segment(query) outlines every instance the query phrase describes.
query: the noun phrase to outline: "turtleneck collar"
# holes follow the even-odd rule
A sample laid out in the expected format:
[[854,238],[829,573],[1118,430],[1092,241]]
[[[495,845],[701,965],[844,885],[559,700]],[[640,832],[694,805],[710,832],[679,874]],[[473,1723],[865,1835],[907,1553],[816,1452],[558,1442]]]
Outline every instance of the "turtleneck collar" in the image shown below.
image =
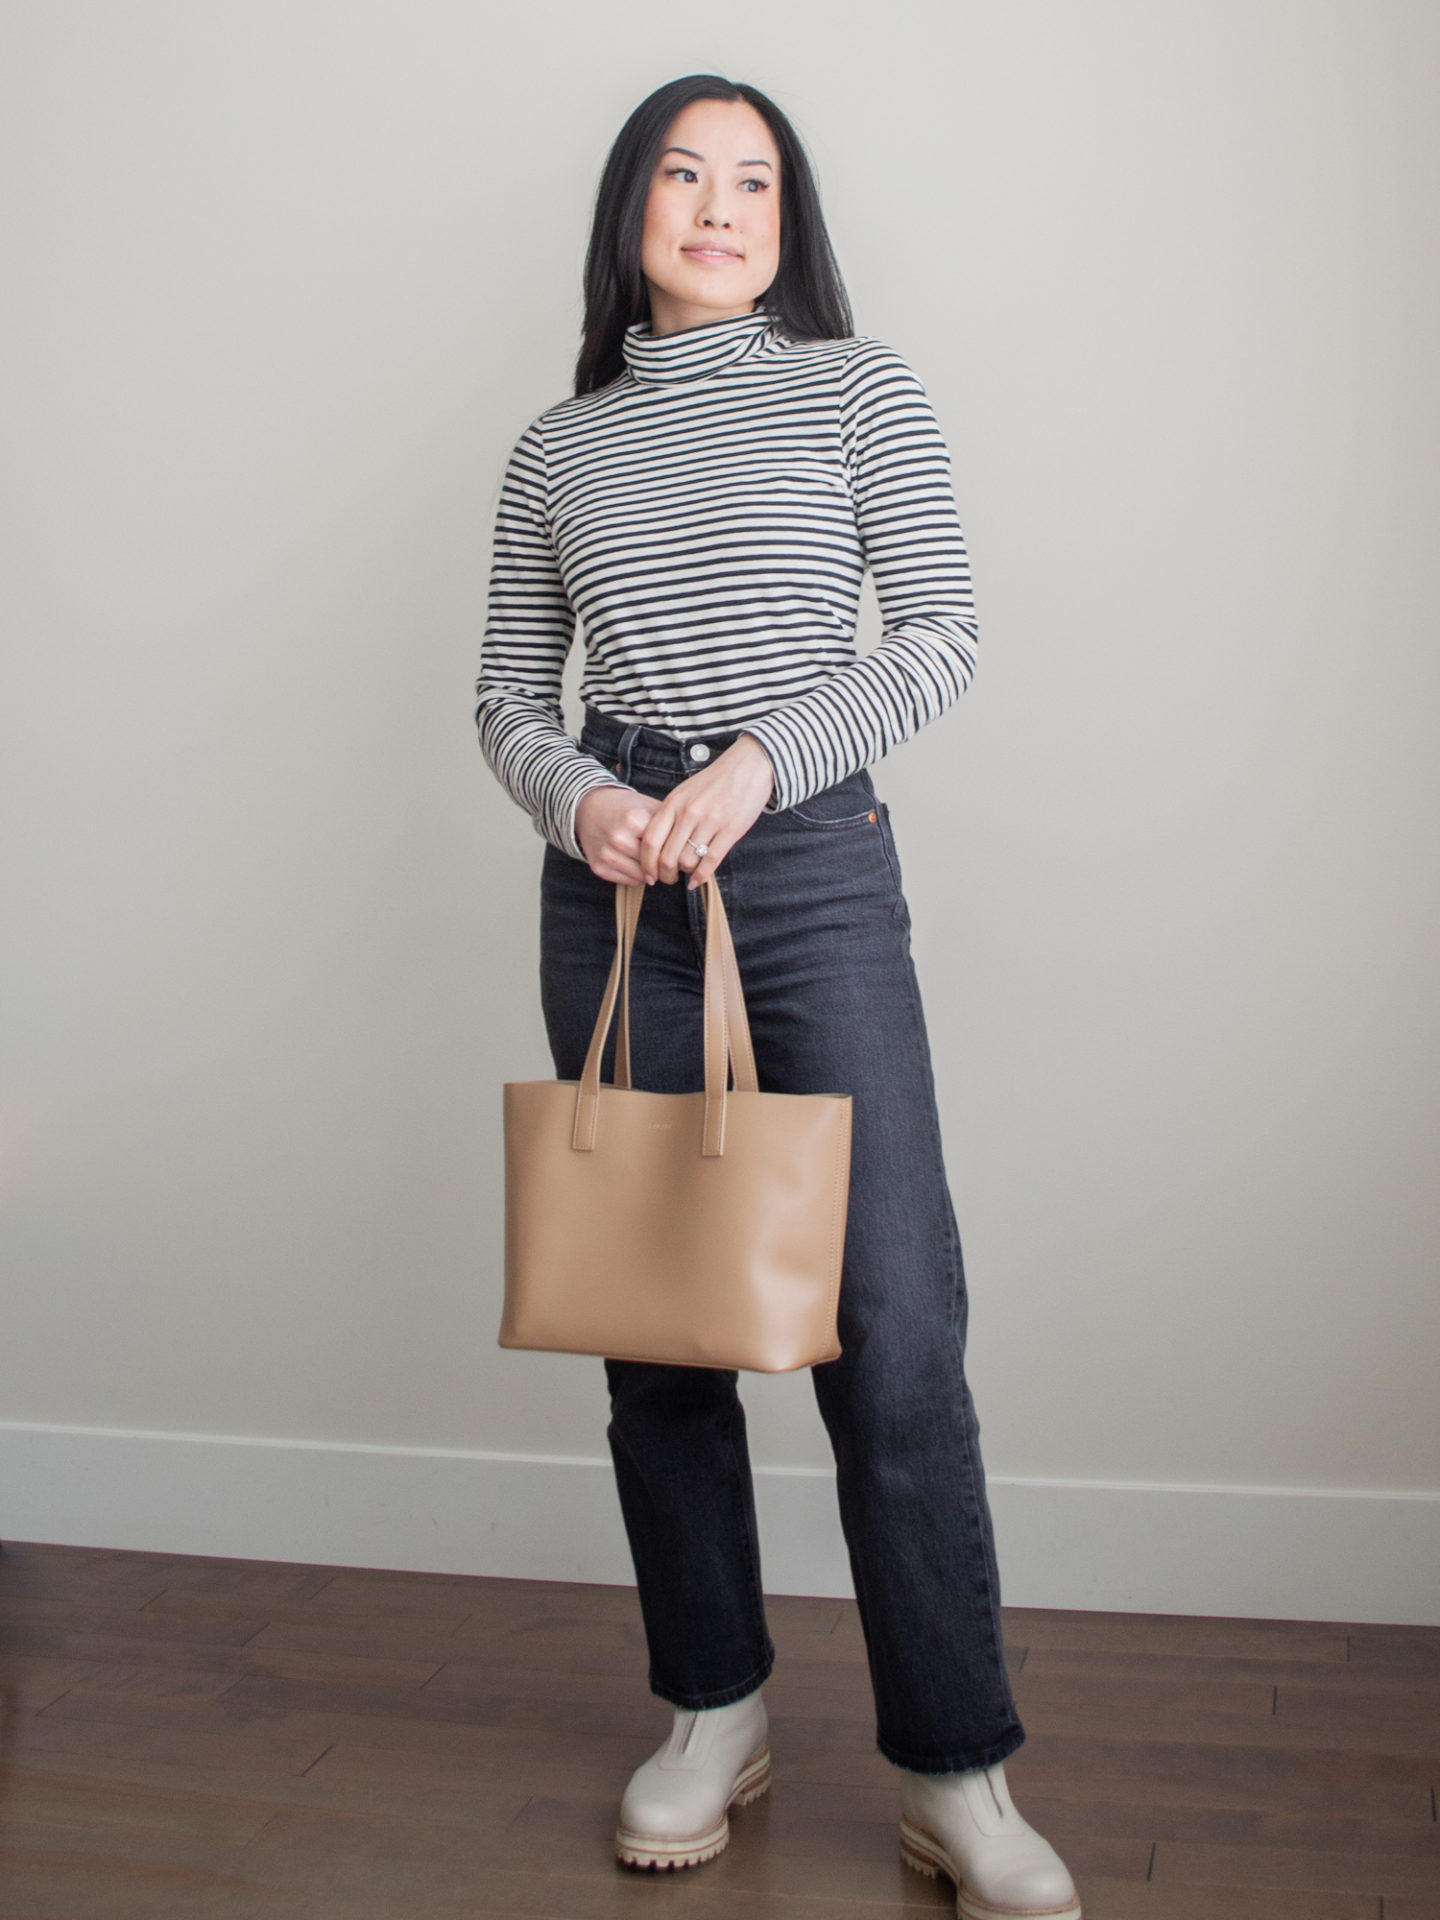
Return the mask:
[[642,384],[660,386],[707,377],[747,357],[765,345],[772,332],[772,318],[763,306],[752,311],[660,336],[652,335],[648,321],[627,326],[622,341],[623,358],[631,376]]

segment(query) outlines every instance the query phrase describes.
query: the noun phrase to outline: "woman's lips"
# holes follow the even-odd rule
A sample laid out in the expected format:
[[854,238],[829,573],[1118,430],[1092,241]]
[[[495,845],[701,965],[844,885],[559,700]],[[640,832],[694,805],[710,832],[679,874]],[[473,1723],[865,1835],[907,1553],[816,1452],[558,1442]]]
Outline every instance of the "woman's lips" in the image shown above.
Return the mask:
[[688,247],[682,249],[689,257],[713,262],[736,261],[742,256],[732,250],[708,248]]

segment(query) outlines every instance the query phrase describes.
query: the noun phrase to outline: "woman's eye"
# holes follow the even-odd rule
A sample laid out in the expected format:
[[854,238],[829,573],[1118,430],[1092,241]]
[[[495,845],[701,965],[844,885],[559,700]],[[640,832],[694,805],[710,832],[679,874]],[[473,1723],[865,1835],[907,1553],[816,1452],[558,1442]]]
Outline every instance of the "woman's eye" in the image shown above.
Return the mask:
[[[664,170],[665,177],[674,179],[683,177],[688,184],[699,179],[696,170],[683,166],[674,166]],[[745,179],[740,184],[743,188],[754,189],[760,192],[767,191],[771,184],[769,180],[759,177]]]

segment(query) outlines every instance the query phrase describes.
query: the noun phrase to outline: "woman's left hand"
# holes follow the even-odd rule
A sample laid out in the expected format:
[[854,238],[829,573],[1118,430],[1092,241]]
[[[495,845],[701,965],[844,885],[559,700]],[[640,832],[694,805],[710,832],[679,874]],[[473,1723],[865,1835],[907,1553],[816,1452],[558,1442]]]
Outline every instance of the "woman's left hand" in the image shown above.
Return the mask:
[[[774,791],[775,773],[763,746],[751,735],[742,732],[731,746],[671,790],[652,815],[640,838],[638,857],[648,885],[658,879],[672,885],[683,871],[689,874],[690,890],[705,884],[730,849],[749,829]],[[687,842],[692,840],[708,849],[702,858]]]

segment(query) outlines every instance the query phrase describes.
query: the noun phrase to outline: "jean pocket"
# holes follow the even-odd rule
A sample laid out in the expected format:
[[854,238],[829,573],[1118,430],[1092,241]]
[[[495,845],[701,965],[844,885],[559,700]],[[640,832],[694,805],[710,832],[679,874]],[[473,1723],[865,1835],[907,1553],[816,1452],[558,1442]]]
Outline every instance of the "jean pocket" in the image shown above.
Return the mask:
[[600,762],[607,770],[618,776],[623,762],[613,742],[582,730],[577,741],[580,750]]
[[808,828],[820,830],[841,830],[876,823],[879,806],[868,771],[862,769],[786,810],[789,817]]

